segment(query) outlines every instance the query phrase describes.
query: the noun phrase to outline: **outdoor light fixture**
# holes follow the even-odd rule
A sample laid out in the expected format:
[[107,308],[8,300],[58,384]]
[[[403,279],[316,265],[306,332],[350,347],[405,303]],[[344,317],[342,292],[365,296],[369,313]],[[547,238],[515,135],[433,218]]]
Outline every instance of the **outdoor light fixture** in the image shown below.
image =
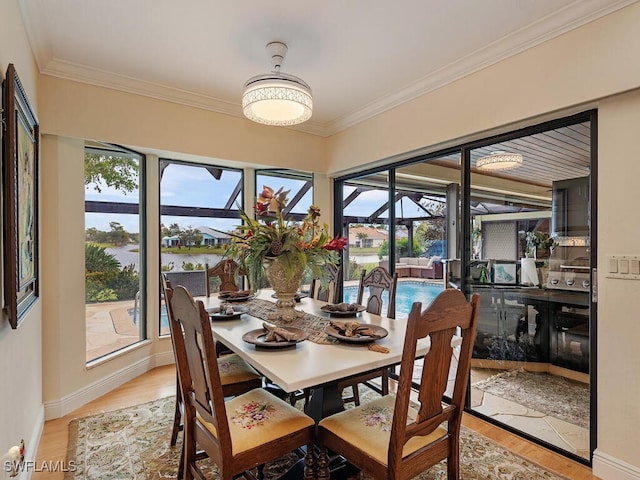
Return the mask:
[[286,126],[302,123],[311,118],[313,106],[311,90],[308,84],[298,77],[280,72],[280,68],[284,60],[288,48],[286,44],[279,42],[272,42],[266,45],[266,49],[272,60],[273,69],[271,73],[252,77],[244,84],[245,88],[242,99],[243,114],[250,120],[267,125]]
[[477,161],[476,166],[479,170],[492,171],[505,170],[519,167],[523,162],[523,155],[515,153],[510,153],[503,151],[494,151],[490,155],[482,157]]

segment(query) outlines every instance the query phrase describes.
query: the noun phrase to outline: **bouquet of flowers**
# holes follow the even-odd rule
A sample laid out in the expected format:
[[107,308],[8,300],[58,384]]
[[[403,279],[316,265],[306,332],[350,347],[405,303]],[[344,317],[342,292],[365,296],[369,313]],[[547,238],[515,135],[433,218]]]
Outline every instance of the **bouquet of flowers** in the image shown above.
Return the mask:
[[326,223],[321,225],[319,221],[320,209],[312,204],[302,222],[291,221],[284,218],[283,210],[286,206],[288,192],[281,188],[276,191],[265,185],[255,204],[256,220],[250,218],[241,210],[242,225],[234,232],[230,233],[231,241],[226,254],[240,262],[249,278],[252,289],[260,288],[265,274],[265,261],[276,258],[284,265],[289,279],[300,269],[309,269],[314,278],[318,278],[322,282],[327,281],[327,265],[338,266],[339,256],[337,252],[343,250],[348,240],[341,236],[330,237]]

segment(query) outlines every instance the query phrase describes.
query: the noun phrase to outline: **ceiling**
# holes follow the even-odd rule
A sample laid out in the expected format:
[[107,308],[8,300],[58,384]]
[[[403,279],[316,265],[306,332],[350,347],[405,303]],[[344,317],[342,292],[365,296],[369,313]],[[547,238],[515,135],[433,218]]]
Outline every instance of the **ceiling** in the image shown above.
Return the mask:
[[113,0],[107,1],[69,0],[19,0],[29,39],[41,73],[130,92],[241,117],[240,101],[244,82],[254,75],[266,73],[272,68],[264,48],[269,41],[283,41],[290,47],[281,71],[303,78],[313,89],[315,111],[311,120],[294,128],[323,136],[332,134],[411,99],[580,26],[637,1],[629,0],[404,0],[396,3],[378,0],[320,1],[307,0],[231,1],[195,0],[180,2],[173,0]]

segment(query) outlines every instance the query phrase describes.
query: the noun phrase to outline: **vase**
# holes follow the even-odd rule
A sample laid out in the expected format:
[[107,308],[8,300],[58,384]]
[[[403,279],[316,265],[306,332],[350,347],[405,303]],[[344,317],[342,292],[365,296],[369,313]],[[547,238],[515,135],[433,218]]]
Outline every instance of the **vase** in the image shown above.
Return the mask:
[[270,259],[266,259],[264,263],[265,271],[266,276],[275,292],[277,298],[276,305],[276,311],[269,315],[269,320],[275,321],[279,321],[287,323],[303,316],[305,313],[295,310],[295,296],[299,289],[304,271],[301,265],[295,265],[292,271],[278,256]]

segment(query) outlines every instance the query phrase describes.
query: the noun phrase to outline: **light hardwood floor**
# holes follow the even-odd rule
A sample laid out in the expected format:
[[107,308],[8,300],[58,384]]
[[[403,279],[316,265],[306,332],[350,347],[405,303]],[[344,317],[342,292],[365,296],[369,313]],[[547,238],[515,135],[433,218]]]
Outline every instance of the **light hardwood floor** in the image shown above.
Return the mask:
[[[175,369],[173,365],[156,368],[61,418],[48,421],[45,424],[37,455],[36,464],[44,462],[63,462],[66,458],[68,439],[68,424],[73,419],[121,408],[168,396],[175,393]],[[599,478],[593,476],[590,469],[555,453],[520,438],[472,416],[465,414],[463,424],[480,433],[520,455],[551,470],[575,480],[594,480]],[[52,473],[53,472],[34,472],[32,479],[62,480],[65,475],[61,472]]]

